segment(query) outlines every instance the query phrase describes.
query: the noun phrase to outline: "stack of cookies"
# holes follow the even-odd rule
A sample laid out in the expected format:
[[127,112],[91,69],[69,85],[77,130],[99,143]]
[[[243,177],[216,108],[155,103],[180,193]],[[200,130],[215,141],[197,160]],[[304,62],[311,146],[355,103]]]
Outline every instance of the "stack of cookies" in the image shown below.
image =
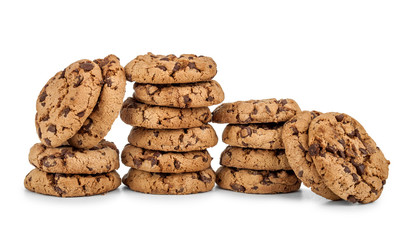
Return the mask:
[[222,165],[216,172],[216,182],[221,188],[234,191],[248,193],[285,193],[295,191],[299,189],[301,183],[292,170],[287,160],[281,135],[284,123],[300,112],[300,108],[294,100],[288,99],[267,99],[263,100],[258,100],[242,101],[231,103],[225,103],[216,108],[213,113],[212,121],[218,123],[229,123],[223,131],[222,141],[229,145],[221,155],[220,164]]
[[118,58],[112,54],[105,58],[93,61],[87,60],[81,60],[73,63],[50,79],[40,92],[36,105],[37,111],[35,121],[37,132],[41,142],[34,145],[31,149],[29,155],[29,162],[36,167],[27,175],[24,182],[26,188],[31,191],[43,194],[65,197],[87,196],[105,193],[118,188],[121,183],[119,174],[114,170],[119,169],[119,152],[114,144],[104,140],[120,110],[124,96],[126,83],[124,70],[121,66]]
[[122,120],[133,127],[128,138],[129,144],[125,146],[121,154],[122,162],[131,168],[123,178],[123,183],[135,191],[156,194],[187,194],[210,191],[214,187],[215,179],[215,174],[210,165],[212,159],[206,149],[215,146],[218,140],[215,131],[208,123],[211,119],[211,113],[208,107],[224,101],[224,92],[218,83],[212,79],[216,74],[216,63],[209,57],[190,55],[182,55],[178,57],[171,55],[166,56],[149,53],[133,59],[125,68],[127,80],[135,83],[133,96],[124,101],[120,115]]

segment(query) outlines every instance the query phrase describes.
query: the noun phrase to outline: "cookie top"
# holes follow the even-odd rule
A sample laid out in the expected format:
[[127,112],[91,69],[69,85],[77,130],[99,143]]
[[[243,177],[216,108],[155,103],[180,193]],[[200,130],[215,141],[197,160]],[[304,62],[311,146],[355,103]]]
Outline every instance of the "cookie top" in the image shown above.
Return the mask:
[[288,159],[290,165],[299,179],[303,182],[305,186],[310,187],[313,192],[321,196],[331,200],[336,200],[340,199],[337,195],[332,192],[325,184],[323,180],[316,170],[316,167],[311,157],[308,153],[308,130],[312,120],[321,114],[320,112],[312,111],[303,111],[284,124],[282,135],[283,141]]
[[136,169],[149,172],[168,173],[173,173],[194,172],[203,170],[209,168],[211,163],[212,158],[206,150],[202,151],[180,152],[182,153],[156,151],[135,147],[129,144],[127,144],[124,148],[121,154],[121,158],[124,165]]
[[240,124],[255,123],[284,122],[288,120],[293,117],[297,113],[301,111],[298,105],[294,100],[290,99],[285,99],[277,100],[273,98],[271,99],[257,100],[241,101],[230,103],[224,103],[217,107],[213,112],[212,121],[218,123],[225,123]]
[[261,171],[242,169],[233,168],[221,166],[216,173],[216,182],[221,188],[238,192],[249,193],[264,194],[285,193],[297,191],[300,187],[301,183],[292,171]]
[[53,173],[74,174],[93,174],[110,172],[119,168],[119,153],[114,143],[102,140],[98,145],[90,149],[79,149],[68,146],[61,146],[56,148],[48,147],[40,143],[35,144],[30,150],[29,157],[29,162],[37,168],[45,172]]
[[131,168],[127,174],[122,179],[123,183],[132,190],[145,193],[154,194],[182,195],[209,191],[213,189],[215,182],[215,172],[210,168],[202,171],[189,173],[177,173],[173,174],[159,173],[151,173]]
[[133,98],[128,98],[123,104],[120,116],[125,123],[133,126],[158,129],[174,129],[198,127],[203,126],[211,120],[211,112],[208,107],[194,108],[178,108],[158,106],[149,105],[138,102]]
[[81,128],[72,138],[68,140],[69,144],[78,148],[91,148],[97,145],[108,133],[111,127],[118,115],[121,108],[125,92],[126,82],[124,70],[120,64],[119,58],[114,55],[109,55],[103,59],[98,59],[94,61],[102,69],[103,85],[98,101],[92,112],[85,121]]
[[73,136],[81,127],[92,111],[99,97],[103,80],[101,74],[101,70],[98,65],[88,60],[80,60],[70,65],[63,71],[59,72],[47,82],[39,94],[36,105],[36,114],[35,121],[38,135],[42,143],[50,147],[57,147],[61,145]]
[[183,152],[204,150],[214,146],[217,144],[218,140],[216,133],[212,126],[208,124],[200,127],[184,129],[161,129],[161,130],[136,127],[133,128],[128,138],[129,143],[137,147],[143,148],[151,150],[166,151]]
[[288,163],[286,155],[284,150],[272,150],[256,149],[228,146],[222,153],[220,159],[220,165],[237,168],[257,170],[268,170],[272,171],[283,170],[292,170]]
[[140,83],[157,84],[189,83],[194,82],[209,81],[217,74],[217,66],[211,57],[200,56],[198,57],[192,54],[184,54],[177,58],[175,55],[155,55],[151,53],[147,54],[138,56],[127,64],[125,69],[127,80]]
[[221,103],[224,99],[224,93],[219,83],[214,80],[205,82],[191,83],[172,85],[157,85],[134,83],[134,98],[141,102],[154,105],[184,108],[205,107]]
[[91,175],[72,175],[48,173],[41,171],[37,169],[33,169],[26,177],[24,181],[25,188],[33,192],[60,197],[75,197],[96,195],[105,193],[117,189],[121,183],[120,175],[115,171],[107,173]]
[[368,203],[377,200],[381,194],[388,175],[388,167],[390,163],[384,156],[381,150],[379,149],[360,123],[348,115],[341,113],[326,113],[315,118],[311,123],[309,129],[309,153],[313,160],[317,170],[323,179],[325,184],[337,195],[343,199],[352,202]]
[[236,124],[238,125],[231,124],[227,125],[223,132],[222,137],[223,142],[230,145],[240,147],[249,148],[272,149],[284,149],[284,146],[282,142],[282,136],[281,138],[283,124],[269,123],[270,124],[264,123],[266,124]]

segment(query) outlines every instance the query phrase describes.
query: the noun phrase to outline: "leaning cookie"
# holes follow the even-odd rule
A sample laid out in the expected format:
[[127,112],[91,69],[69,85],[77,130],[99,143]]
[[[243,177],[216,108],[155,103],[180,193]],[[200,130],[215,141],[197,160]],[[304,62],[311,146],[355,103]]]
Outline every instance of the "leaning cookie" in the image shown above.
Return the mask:
[[249,193],[264,194],[285,193],[297,191],[300,187],[301,183],[292,171],[261,171],[242,169],[233,168],[221,166],[216,173],[216,182],[221,188],[238,192]]
[[201,151],[181,152],[182,153],[174,152],[166,152],[143,149],[127,144],[124,148],[121,154],[122,163],[127,166],[136,169],[149,172],[166,173],[173,173],[196,172],[209,168],[211,163],[212,158],[206,150]]
[[25,188],[33,192],[60,197],[75,197],[96,195],[105,193],[117,189],[121,183],[120,175],[115,171],[100,174],[90,175],[70,175],[55,173],[47,173],[37,169],[33,169],[26,177],[24,181]]
[[221,103],[224,99],[224,93],[219,83],[213,80],[206,82],[191,83],[174,85],[158,85],[134,83],[134,98],[139,101],[148,104],[163,106],[166,106],[182,108],[186,108],[207,107]]
[[278,100],[272,99],[241,101],[230,103],[224,103],[217,107],[213,112],[212,121],[216,123],[246,124],[251,123],[266,123],[275,122],[273,123],[283,122],[287,121],[300,111],[298,104],[292,99],[284,99]]
[[38,135],[42,143],[49,147],[57,147],[61,145],[77,133],[93,110],[100,94],[103,80],[100,67],[96,64],[88,60],[81,60],[71,64],[63,71],[58,72],[55,76],[51,78],[43,88],[40,93],[37,100],[36,107],[37,112],[35,118],[35,123]]
[[317,170],[326,185],[337,195],[343,199],[352,202],[369,203],[378,199],[383,191],[383,187],[388,177],[388,170],[390,162],[385,158],[382,152],[360,123],[353,118],[346,114],[338,113],[327,113],[319,116],[312,120],[309,129],[309,153],[313,160]]
[[207,192],[213,189],[215,182],[215,172],[210,168],[202,171],[189,173],[168,174],[164,173],[153,173],[137,170],[131,168],[128,173],[124,176],[122,180],[124,184],[134,191],[152,194],[163,194],[180,195]]
[[128,81],[139,82],[137,83],[160,84],[191,83],[194,82],[209,81],[217,74],[217,67],[212,58],[203,56],[198,56],[191,54],[184,54],[179,57],[172,55],[155,55],[151,53],[147,54],[138,56],[133,60],[128,63],[125,67],[126,76]]
[[98,59],[93,62],[98,64],[102,71],[103,85],[97,104],[78,132],[70,139],[68,141],[70,145],[79,148],[91,148],[97,145],[107,134],[116,118],[117,118],[122,105],[123,98],[124,98],[126,82],[124,69],[120,64],[119,58],[114,55],[110,55],[102,59]]
[[313,192],[321,196],[331,200],[339,200],[340,198],[329,189],[325,184],[323,180],[316,170],[316,167],[311,157],[308,152],[308,130],[312,120],[321,114],[321,113],[314,111],[304,111],[298,114],[290,120],[284,124],[282,135],[283,141],[286,151],[285,151],[288,158],[288,161],[298,178],[303,182],[305,186],[310,187]]
[[209,107],[193,108],[178,108],[158,106],[149,105],[138,102],[133,98],[128,98],[123,104],[120,116],[123,121],[127,124],[134,126],[155,129],[174,129],[198,127],[205,125],[211,120],[211,113]]

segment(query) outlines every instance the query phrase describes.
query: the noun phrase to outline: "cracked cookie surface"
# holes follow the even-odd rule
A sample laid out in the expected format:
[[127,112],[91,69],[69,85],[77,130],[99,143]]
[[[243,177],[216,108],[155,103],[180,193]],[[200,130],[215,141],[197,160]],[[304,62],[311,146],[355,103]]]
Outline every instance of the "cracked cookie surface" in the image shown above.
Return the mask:
[[228,146],[222,153],[220,159],[220,165],[237,168],[257,170],[267,170],[271,171],[284,170],[292,170],[287,160],[284,150],[272,150],[256,149]]
[[127,80],[140,83],[159,84],[186,83],[198,82],[211,80],[217,74],[217,66],[211,57],[199,56],[191,54],[184,54],[179,57],[172,55],[155,55],[151,53],[147,54],[138,56],[127,64],[125,69]]
[[38,135],[42,143],[50,147],[57,147],[61,145],[73,136],[81,127],[92,111],[97,102],[101,89],[103,79],[102,78],[101,71],[98,65],[88,60],[80,60],[73,63],[50,79],[40,92],[36,104],[36,112],[35,122]]
[[174,129],[198,127],[203,126],[211,120],[211,113],[209,107],[193,108],[178,108],[158,106],[149,105],[138,102],[132,98],[127,98],[123,104],[120,116],[124,123],[133,126],[156,129]]
[[105,193],[114,190],[119,187],[121,183],[121,179],[118,173],[114,171],[107,173],[91,175],[74,175],[54,173],[47,173],[37,169],[34,169],[25,177],[24,184],[27,189],[33,192],[60,197],[76,197],[96,195]]
[[203,126],[194,128],[180,129],[149,129],[137,127],[133,128],[128,138],[129,143],[137,147],[151,150],[166,151],[183,152],[203,150],[214,146],[217,144],[218,140],[216,133],[212,126],[207,124]]
[[126,82],[124,69],[120,64],[119,58],[114,55],[109,55],[103,59],[94,60],[102,70],[103,84],[98,101],[93,110],[80,129],[72,138],[68,140],[69,144],[78,148],[91,148],[97,145],[107,134],[118,115],[121,108],[125,92]]
[[134,83],[134,98],[139,101],[148,104],[173,107],[184,108],[207,107],[221,103],[224,99],[224,93],[219,83],[214,80],[206,82],[192,83],[173,85],[158,85]]
[[325,184],[323,180],[316,170],[316,167],[311,157],[308,152],[308,130],[312,120],[321,114],[320,112],[312,111],[303,111],[295,116],[284,124],[282,135],[284,145],[286,150],[286,154],[288,158],[288,162],[299,179],[303,182],[305,186],[310,187],[313,192],[321,196],[331,200],[339,200],[340,198],[329,189]]
[[378,199],[381,194],[388,175],[388,170],[390,162],[385,158],[382,152],[360,123],[348,115],[341,113],[327,113],[319,116],[312,120],[309,129],[309,153],[313,160],[317,170],[327,186],[337,195],[343,199],[352,202],[369,203]]
[[297,191],[300,188],[301,182],[295,175],[292,171],[261,171],[242,169],[233,168],[221,166],[216,173],[216,182],[218,186],[224,189],[245,193],[271,194],[276,193],[285,193]]
[[298,113],[300,109],[298,105],[294,100],[290,99],[284,99],[278,100],[274,99],[255,100],[243,101],[239,101],[231,103],[224,103],[217,107],[213,112],[212,122],[218,123],[245,124],[251,123],[255,123],[284,122],[288,120]]
[[112,142],[102,140],[98,145],[90,149],[79,149],[68,146],[61,146],[56,148],[48,147],[40,143],[35,144],[30,150],[29,157],[29,162],[37,168],[45,172],[51,173],[74,174],[94,174],[110,172],[119,168],[119,155],[118,150]]
[[203,170],[209,168],[211,163],[212,158],[206,150],[200,151],[183,152],[179,153],[175,152],[166,152],[143,149],[127,144],[121,153],[122,163],[127,166],[136,169],[149,172],[168,173],[175,173],[194,172]]
[[128,173],[124,176],[122,180],[124,184],[134,191],[152,194],[165,194],[180,195],[211,191],[215,184],[215,172],[210,168],[202,171],[189,173],[176,173],[172,174],[168,173],[153,173],[137,170],[131,168]]
[[227,125],[223,132],[222,137],[223,142],[232,146],[248,148],[273,149],[285,149],[282,140],[282,130],[283,124],[269,123],[265,123],[263,124],[231,124]]

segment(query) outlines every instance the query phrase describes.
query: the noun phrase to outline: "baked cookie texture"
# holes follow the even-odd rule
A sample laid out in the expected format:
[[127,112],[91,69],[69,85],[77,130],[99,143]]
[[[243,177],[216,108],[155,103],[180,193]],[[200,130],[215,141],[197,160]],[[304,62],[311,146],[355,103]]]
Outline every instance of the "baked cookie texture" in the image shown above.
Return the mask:
[[213,112],[212,122],[218,123],[245,124],[252,123],[273,123],[284,122],[290,119],[296,114],[301,111],[298,105],[294,100],[290,99],[283,99],[279,100],[272,98],[273,99],[255,100],[243,101],[239,101],[231,103],[224,103],[217,107]]
[[25,178],[24,183],[26,189],[37,193],[61,197],[75,197],[96,195],[105,193],[114,190],[120,186],[121,182],[120,176],[115,170],[108,173],[97,174],[93,175],[66,174],[52,173],[47,173],[37,169],[33,169]]
[[308,152],[309,147],[308,144],[308,132],[311,121],[320,115],[322,113],[315,111],[303,111],[285,123],[282,133],[283,142],[285,147],[285,151],[288,159],[288,162],[299,179],[303,182],[306,187],[310,187],[313,192],[321,196],[331,200],[338,200],[341,199],[328,188],[319,174],[316,169],[316,167],[311,157]]
[[177,108],[149,105],[138,102],[133,98],[127,98],[123,104],[120,116],[123,122],[132,126],[156,129],[171,129],[190,128],[203,126],[211,120],[211,112],[208,107],[192,108]]
[[174,107],[181,108],[186,108],[207,107],[221,103],[224,99],[225,95],[219,83],[213,79],[211,81],[173,85],[169,84],[165,85],[134,83],[134,97],[137,101],[153,105]]
[[259,171],[255,170],[241,169],[226,167],[222,166],[217,170],[216,175],[216,181],[219,187],[225,189],[245,193],[268,194],[279,193],[285,193],[297,191],[300,188],[301,182],[295,175],[292,171]]
[[127,174],[122,179],[123,183],[132,190],[144,193],[157,194],[165,194],[180,195],[204,192],[210,191],[214,186],[216,177],[214,171],[210,168],[198,172],[173,174],[159,173],[152,173],[131,168]]
[[184,54],[179,57],[172,55],[155,55],[151,53],[144,55],[138,56],[133,60],[128,63],[125,67],[126,76],[128,81],[151,84],[165,84],[188,83],[207,81],[211,80],[217,74],[217,66],[211,57],[199,56],[191,54]]
[[41,91],[37,99],[35,123],[38,135],[42,143],[49,147],[58,147],[75,135],[82,126],[92,111],[96,104],[101,91],[103,80],[100,67],[95,63],[89,60],[80,60],[70,65],[64,70],[59,72],[47,82]]
[[212,158],[207,150],[200,151],[180,152],[167,152],[143,149],[127,144],[124,148],[121,154],[122,163],[127,166],[135,169],[149,172],[162,173],[174,173],[195,172],[210,168]]
[[121,108],[125,92],[126,82],[125,73],[123,68],[120,64],[119,58],[114,55],[109,55],[103,59],[94,60],[102,70],[103,84],[97,103],[92,112],[77,133],[70,139],[68,141],[70,145],[79,148],[91,148],[95,146],[106,136],[115,120],[118,116]]
[[370,203],[378,199],[381,194],[388,175],[389,166],[390,162],[385,158],[382,152],[360,123],[358,121],[346,114],[333,112],[320,115],[312,120],[309,129],[309,136],[308,140],[309,146],[308,152],[312,158],[319,174],[330,189],[341,198],[350,202]]

